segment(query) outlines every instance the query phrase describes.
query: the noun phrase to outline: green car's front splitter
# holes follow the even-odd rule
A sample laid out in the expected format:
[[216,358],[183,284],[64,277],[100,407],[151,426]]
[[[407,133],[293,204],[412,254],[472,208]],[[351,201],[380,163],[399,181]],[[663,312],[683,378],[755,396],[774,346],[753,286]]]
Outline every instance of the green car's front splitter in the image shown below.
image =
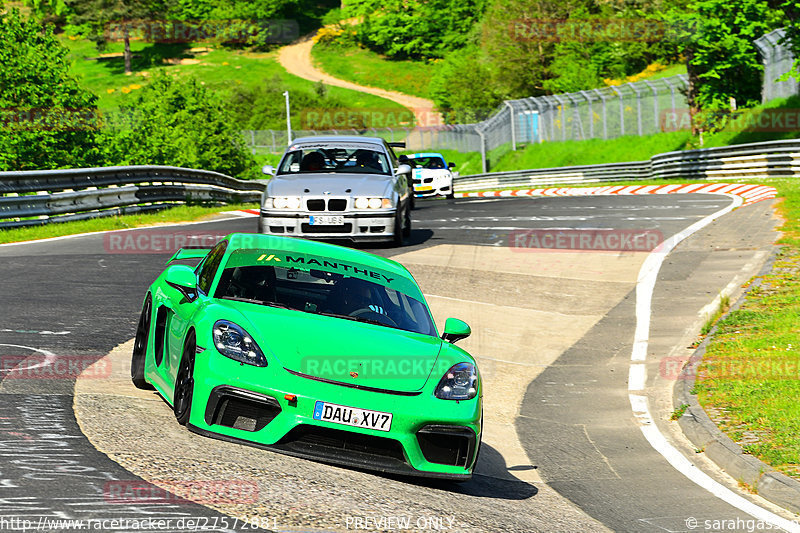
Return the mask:
[[[480,398],[459,402],[435,398],[431,391],[404,393],[360,389],[349,385],[326,382],[282,368],[249,368],[214,354],[208,365],[196,364],[192,411],[189,420],[190,429],[201,434],[325,462],[395,474],[466,480],[471,477],[480,441],[482,404]],[[316,419],[314,415],[319,402],[391,414],[391,423],[387,430],[370,429]],[[281,383],[281,388],[269,387],[266,383]]]

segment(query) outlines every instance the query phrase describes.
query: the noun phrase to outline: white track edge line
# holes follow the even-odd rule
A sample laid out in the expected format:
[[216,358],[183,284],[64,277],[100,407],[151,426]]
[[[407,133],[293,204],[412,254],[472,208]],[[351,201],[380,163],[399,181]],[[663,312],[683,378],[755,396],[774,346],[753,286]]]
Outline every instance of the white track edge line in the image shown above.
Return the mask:
[[[644,436],[651,446],[667,460],[669,464],[693,482],[720,499],[757,519],[793,533],[800,533],[800,524],[786,519],[748,500],[714,480],[693,464],[680,452],[670,444],[655,424],[643,424],[640,428]],[[651,313],[650,306],[658,272],[667,254],[686,238],[744,203],[744,199],[740,196],[716,192],[732,198],[731,204],[684,229],[665,241],[660,249],[651,253],[642,265],[637,283],[636,315],[637,333],[641,333],[640,324],[648,324],[646,337],[638,340],[645,343],[644,349],[645,355],[649,338],[649,328]],[[635,367],[644,367],[639,358],[642,347],[635,344],[632,350],[630,376],[637,374],[636,379],[629,381],[629,392],[639,391],[641,382]],[[640,395],[629,394],[630,403],[640,409],[642,404]],[[640,419],[653,419],[646,404],[647,410],[633,415]]]

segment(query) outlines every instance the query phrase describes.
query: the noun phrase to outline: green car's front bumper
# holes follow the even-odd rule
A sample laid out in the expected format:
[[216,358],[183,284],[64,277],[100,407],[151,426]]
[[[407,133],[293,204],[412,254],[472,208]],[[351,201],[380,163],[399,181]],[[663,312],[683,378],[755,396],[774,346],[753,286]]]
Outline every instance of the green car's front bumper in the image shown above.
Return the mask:
[[[276,364],[265,367],[243,365],[218,354],[213,347],[197,355],[195,363],[193,400],[189,428],[201,434],[248,444],[321,461],[390,473],[463,480],[471,478],[480,442],[482,405],[480,394],[472,400],[458,401],[437,399],[433,394],[434,384],[429,383],[419,392],[398,392],[365,388],[321,380],[285,369]],[[314,419],[313,412],[317,401],[393,414],[389,431],[356,427]]]

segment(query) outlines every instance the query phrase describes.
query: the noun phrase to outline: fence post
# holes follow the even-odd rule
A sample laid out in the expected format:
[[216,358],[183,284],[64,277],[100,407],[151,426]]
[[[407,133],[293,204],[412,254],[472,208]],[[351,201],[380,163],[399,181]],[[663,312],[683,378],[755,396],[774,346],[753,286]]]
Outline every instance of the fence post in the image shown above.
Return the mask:
[[588,109],[589,125],[589,138],[594,138],[594,125],[592,101],[590,93],[584,90],[581,90],[580,93],[586,100]]
[[660,130],[660,122],[658,114],[659,112],[658,96],[659,94],[658,89],[652,83],[647,80],[643,80],[646,85],[651,89],[653,93],[654,105],[654,121],[653,119],[654,128],[653,133],[658,133]]
[[565,105],[563,100],[557,95],[551,95],[558,103],[558,108],[560,113],[561,119],[562,140],[566,140],[566,130],[565,109]]
[[668,78],[664,78],[663,80],[665,84],[666,84],[670,91],[671,101],[671,109],[674,111],[672,112],[676,111],[675,106],[676,105],[675,98],[675,88],[672,84],[670,80]]
[[475,128],[476,133],[479,135],[480,141],[480,147],[482,166],[482,173],[488,173],[488,167],[486,155],[486,146],[484,133],[480,129],[477,125]]
[[613,86],[610,86],[610,89],[617,95],[619,103],[619,109],[620,131],[620,136],[624,136],[625,132],[624,113],[624,99],[622,93],[618,89]]
[[515,119],[514,106],[508,101],[504,101],[505,105],[509,108],[510,115],[510,119],[512,147],[512,151],[516,151],[516,146],[515,123]]
[[641,95],[639,90],[636,84],[632,83],[627,84],[634,93],[637,103],[637,131],[639,136],[643,136],[642,120],[641,99]]
[[608,139],[607,126],[607,108],[606,99],[602,92],[598,89],[592,90],[597,94],[600,99],[602,103],[603,123],[603,139]]
[[[580,114],[578,100],[576,93],[566,93],[565,95],[572,105],[573,125],[572,127],[573,139],[578,140],[585,140],[585,134],[584,134],[582,121]],[[577,135],[576,132],[576,122],[577,124]]]

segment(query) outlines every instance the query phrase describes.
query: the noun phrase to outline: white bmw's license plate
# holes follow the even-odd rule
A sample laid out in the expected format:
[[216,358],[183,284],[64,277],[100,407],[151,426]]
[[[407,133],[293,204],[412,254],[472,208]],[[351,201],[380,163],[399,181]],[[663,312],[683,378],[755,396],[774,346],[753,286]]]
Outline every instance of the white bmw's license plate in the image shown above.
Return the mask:
[[345,221],[344,216],[321,215],[319,216],[310,216],[309,221],[309,225],[344,225]]
[[380,412],[328,403],[320,401],[316,401],[313,415],[313,419],[357,427],[365,428],[383,431],[389,431],[391,427],[392,417],[391,413]]

